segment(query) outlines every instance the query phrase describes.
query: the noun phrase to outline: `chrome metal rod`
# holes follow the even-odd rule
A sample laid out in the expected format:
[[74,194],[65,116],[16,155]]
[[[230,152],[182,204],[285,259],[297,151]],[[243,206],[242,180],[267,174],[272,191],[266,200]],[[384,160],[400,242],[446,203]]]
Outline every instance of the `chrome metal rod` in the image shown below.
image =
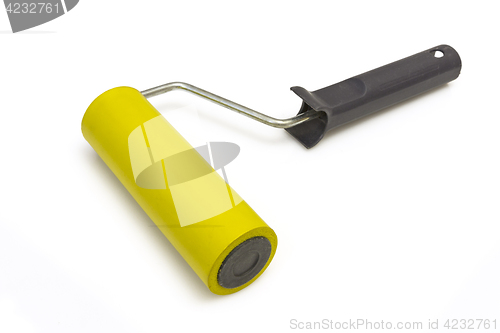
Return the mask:
[[187,83],[179,82],[172,82],[156,87],[141,92],[147,99],[174,90],[179,89],[184,90],[197,95],[229,109],[243,115],[267,125],[278,128],[289,128],[304,122],[318,117],[319,113],[312,110],[301,114],[291,118],[283,119],[279,119],[271,117],[231,101],[220,96],[216,95]]

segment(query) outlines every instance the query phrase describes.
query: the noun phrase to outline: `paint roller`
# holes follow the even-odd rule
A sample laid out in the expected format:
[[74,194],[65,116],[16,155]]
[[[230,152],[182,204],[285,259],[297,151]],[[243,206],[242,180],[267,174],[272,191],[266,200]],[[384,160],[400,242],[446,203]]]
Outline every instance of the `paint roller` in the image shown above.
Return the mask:
[[312,92],[298,86],[290,89],[302,99],[302,105],[297,115],[286,119],[274,118],[189,84],[181,82],[173,82],[140,92],[128,87],[114,88],[100,95],[88,108],[82,121],[82,131],[85,138],[205,284],[213,293],[222,295],[234,293],[248,286],[260,276],[268,266],[276,252],[277,237],[274,232],[237,193],[216,171],[229,162],[209,158],[211,150],[231,150],[230,144],[210,143],[202,147],[193,148],[165,119],[149,102],[149,98],[177,89],[187,91],[267,125],[284,129],[308,149],[315,146],[328,131],[452,81],[460,75],[461,61],[457,52],[449,45],[440,45],[330,86]]

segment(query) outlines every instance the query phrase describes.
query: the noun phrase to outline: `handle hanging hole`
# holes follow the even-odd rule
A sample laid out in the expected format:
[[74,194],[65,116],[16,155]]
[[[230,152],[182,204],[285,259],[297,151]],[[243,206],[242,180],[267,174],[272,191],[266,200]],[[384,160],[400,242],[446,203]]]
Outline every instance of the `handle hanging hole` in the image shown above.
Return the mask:
[[435,58],[442,58],[444,56],[444,52],[443,52],[439,50],[434,50],[430,52],[433,53]]

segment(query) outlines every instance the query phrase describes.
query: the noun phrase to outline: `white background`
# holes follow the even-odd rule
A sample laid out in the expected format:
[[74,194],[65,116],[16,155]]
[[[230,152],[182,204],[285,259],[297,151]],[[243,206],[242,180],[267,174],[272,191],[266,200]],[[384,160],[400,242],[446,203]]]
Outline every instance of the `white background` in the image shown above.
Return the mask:
[[[369,1],[249,2],[84,0],[63,17],[21,33],[11,34],[6,12],[0,9],[0,176],[0,332],[290,332],[290,319],[305,321],[363,319],[392,322],[455,318],[496,319],[500,331],[500,242],[499,75],[498,10],[495,1]],[[169,120],[169,113],[186,105],[197,110],[208,140],[235,142],[242,148],[239,157],[227,167],[230,183],[279,236],[278,252],[268,269],[251,287],[230,296],[213,296],[81,136],[80,121],[89,103],[105,90],[124,84],[142,90],[171,81],[188,82],[275,117],[291,117],[299,110],[301,100],[288,89],[295,85],[315,90],[443,43],[453,46],[462,57],[463,69],[457,81],[326,135],[319,145],[308,151],[284,131],[265,126],[182,92],[172,92],[151,101]]]

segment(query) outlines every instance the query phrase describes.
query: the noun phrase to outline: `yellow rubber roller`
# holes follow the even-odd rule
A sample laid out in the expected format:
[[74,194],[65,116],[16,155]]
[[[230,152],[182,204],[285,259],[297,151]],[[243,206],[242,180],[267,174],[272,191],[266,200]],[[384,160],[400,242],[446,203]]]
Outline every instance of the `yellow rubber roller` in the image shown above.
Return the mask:
[[216,294],[222,295],[234,293],[248,286],[262,274],[273,258],[277,245],[277,237],[275,233],[205,160],[200,152],[192,147],[165,119],[138,90],[128,87],[118,87],[103,93],[87,109],[82,122],[82,131],[85,138],[143,209],[211,291]]

